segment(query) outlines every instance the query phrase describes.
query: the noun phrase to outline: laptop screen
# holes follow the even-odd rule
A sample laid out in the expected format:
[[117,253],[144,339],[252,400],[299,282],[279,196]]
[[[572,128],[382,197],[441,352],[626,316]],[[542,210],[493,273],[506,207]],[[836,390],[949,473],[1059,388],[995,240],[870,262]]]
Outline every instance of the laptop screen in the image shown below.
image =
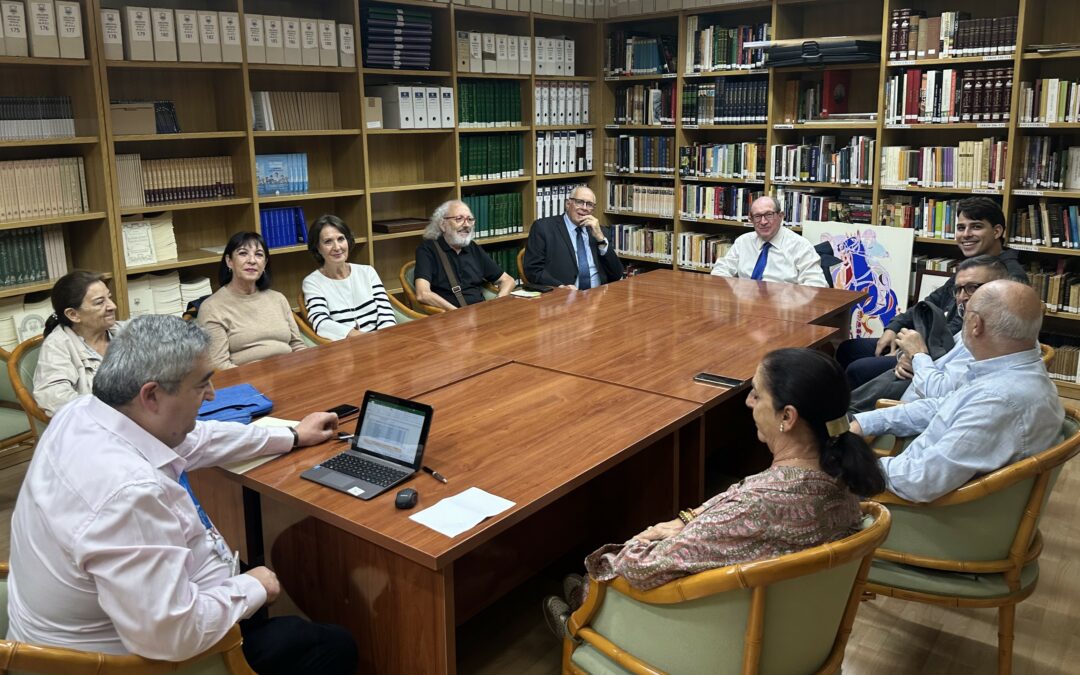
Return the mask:
[[373,392],[367,393],[354,448],[415,469],[430,419],[430,407],[390,397],[383,398]]

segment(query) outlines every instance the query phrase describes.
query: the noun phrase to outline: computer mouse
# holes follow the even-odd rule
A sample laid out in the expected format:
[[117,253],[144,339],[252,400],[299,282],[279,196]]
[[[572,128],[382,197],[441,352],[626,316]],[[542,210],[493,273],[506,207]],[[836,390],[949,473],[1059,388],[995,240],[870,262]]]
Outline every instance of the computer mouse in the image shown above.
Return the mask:
[[412,488],[405,488],[398,492],[395,499],[395,506],[399,509],[409,509],[414,507],[418,500],[418,492]]

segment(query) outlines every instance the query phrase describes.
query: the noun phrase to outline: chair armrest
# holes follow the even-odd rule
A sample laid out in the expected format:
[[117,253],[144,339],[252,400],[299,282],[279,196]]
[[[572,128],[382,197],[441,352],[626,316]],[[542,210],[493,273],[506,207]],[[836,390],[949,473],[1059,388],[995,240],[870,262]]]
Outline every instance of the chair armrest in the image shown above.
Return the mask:
[[875,409],[880,409],[898,406],[899,405],[903,405],[901,401],[893,399],[878,399],[875,405]]

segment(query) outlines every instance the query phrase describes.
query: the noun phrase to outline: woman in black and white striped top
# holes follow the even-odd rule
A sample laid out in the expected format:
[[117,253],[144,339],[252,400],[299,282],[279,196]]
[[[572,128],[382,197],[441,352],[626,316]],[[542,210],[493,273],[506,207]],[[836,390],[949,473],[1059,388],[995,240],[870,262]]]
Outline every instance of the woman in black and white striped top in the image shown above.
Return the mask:
[[333,340],[337,340],[396,325],[395,317],[384,287],[375,269],[371,266],[352,263],[348,261],[355,240],[348,226],[335,215],[323,215],[311,225],[308,235],[308,248],[320,267],[304,279],[302,288],[309,321],[319,336]]

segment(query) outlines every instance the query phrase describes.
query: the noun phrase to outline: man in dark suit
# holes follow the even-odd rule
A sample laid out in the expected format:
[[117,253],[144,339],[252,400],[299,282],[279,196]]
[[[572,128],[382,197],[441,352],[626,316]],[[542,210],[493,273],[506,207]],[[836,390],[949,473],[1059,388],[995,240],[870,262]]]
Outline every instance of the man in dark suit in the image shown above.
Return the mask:
[[526,277],[531,283],[583,290],[623,278],[623,268],[606,233],[592,214],[596,206],[596,197],[588,187],[578,186],[565,202],[564,214],[540,219],[533,223],[527,241],[523,264]]

